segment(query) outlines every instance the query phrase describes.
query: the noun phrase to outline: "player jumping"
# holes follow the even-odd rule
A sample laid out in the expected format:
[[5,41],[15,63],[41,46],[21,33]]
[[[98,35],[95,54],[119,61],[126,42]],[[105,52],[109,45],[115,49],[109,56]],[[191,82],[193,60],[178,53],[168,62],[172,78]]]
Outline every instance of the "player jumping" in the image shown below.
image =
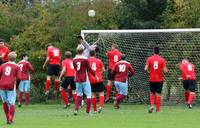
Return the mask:
[[19,79],[20,77],[20,67],[15,63],[16,57],[17,56],[15,52],[11,52],[8,54],[8,58],[9,62],[2,64],[0,70],[1,79],[0,80],[0,94],[2,99],[3,105],[3,109],[5,113],[7,120],[7,124],[12,124],[13,122],[15,111],[16,92],[16,79]]
[[68,89],[69,84],[72,89],[72,91],[74,102],[75,104],[76,98],[76,86],[74,80],[75,74],[75,70],[73,64],[73,60],[71,58],[72,53],[70,51],[66,51],[65,53],[66,59],[62,61],[62,70],[59,78],[59,82],[62,78],[64,74],[65,76],[65,77],[61,85],[61,89],[60,91],[61,97],[62,97],[65,104],[64,108],[66,108],[70,105],[68,101],[67,93],[66,93],[65,89]]
[[[108,51],[106,54],[108,58],[109,67],[108,72],[108,82],[106,88],[106,98],[105,102],[108,102],[110,98],[110,93],[112,85],[112,82],[114,79],[111,73],[112,70],[114,66],[114,64],[121,60],[121,57],[122,53],[118,51],[118,45],[116,44],[112,44],[111,51]],[[114,97],[117,97],[118,93],[116,89],[116,96]]]
[[95,73],[98,77],[99,78],[98,82],[97,79],[89,72],[88,74],[91,85],[92,91],[92,103],[95,114],[97,112],[96,103],[97,102],[96,99],[96,94],[94,93],[98,93],[99,95],[99,105],[98,112],[99,114],[102,110],[104,103],[104,87],[103,80],[104,82],[102,74],[105,70],[103,62],[99,59],[95,57],[95,52],[96,51],[92,50],[90,52],[90,58],[88,59],[90,64],[90,67]]
[[123,54],[121,57],[121,61],[120,61],[115,64],[113,70],[112,68],[112,73],[114,77],[115,85],[116,88],[118,92],[119,93],[114,102],[114,105],[115,109],[119,109],[120,108],[119,105],[122,100],[126,97],[127,97],[128,93],[128,78],[134,75],[134,70],[130,63],[126,61],[126,56]]
[[195,93],[196,81],[195,70],[195,66],[190,62],[186,59],[183,59],[179,66],[179,68],[182,74],[182,78],[183,86],[185,90],[185,100],[187,105],[189,109],[192,109],[192,103],[195,98]]
[[[149,82],[150,82],[150,106],[149,113],[152,113],[154,108],[154,98],[156,101],[155,100],[156,106],[156,112],[158,112],[160,111],[161,99],[161,95],[163,84],[163,80],[164,80],[162,72],[164,71],[165,73],[168,72],[167,67],[166,69],[166,64],[165,59],[160,56],[159,55],[159,47],[155,47],[154,50],[154,55],[151,56],[147,59],[146,64],[144,70],[150,73]],[[150,72],[148,70],[149,67]]]
[[92,96],[91,92],[91,88],[90,83],[88,79],[88,72],[89,70],[91,74],[96,77],[97,81],[98,79],[98,78],[95,74],[95,73],[90,67],[89,62],[87,58],[83,56],[83,53],[84,49],[82,45],[79,45],[76,50],[77,54],[75,58],[73,59],[73,63],[76,73],[75,80],[76,84],[77,98],[74,111],[74,115],[77,115],[78,110],[82,100],[83,92],[84,92],[87,98],[86,101],[86,113],[90,114],[91,100],[91,96]]
[[21,76],[19,85],[18,100],[18,107],[21,107],[23,93],[25,93],[25,105],[28,105],[29,104],[30,90],[30,71],[34,71],[34,70],[31,63],[29,62],[28,61],[28,56],[27,54],[23,54],[21,57],[22,60],[17,64],[20,66],[21,72]]
[[60,49],[55,47],[51,44],[48,44],[47,47],[47,56],[45,61],[43,65],[43,69],[45,69],[45,67],[49,61],[48,70],[46,82],[45,89],[45,95],[48,95],[49,94],[49,90],[51,82],[51,76],[55,76],[54,85],[54,93],[57,93],[59,89],[59,76],[60,68],[61,54]]

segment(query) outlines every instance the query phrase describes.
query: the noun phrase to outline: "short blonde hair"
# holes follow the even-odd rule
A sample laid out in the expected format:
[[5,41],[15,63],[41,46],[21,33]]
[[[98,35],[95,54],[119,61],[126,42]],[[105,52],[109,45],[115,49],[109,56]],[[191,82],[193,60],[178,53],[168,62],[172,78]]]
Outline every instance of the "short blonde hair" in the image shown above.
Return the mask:
[[15,61],[17,56],[16,52],[10,52],[8,55],[8,60],[11,61]]
[[76,53],[78,54],[82,54],[84,50],[84,46],[80,45],[78,45],[76,49]]

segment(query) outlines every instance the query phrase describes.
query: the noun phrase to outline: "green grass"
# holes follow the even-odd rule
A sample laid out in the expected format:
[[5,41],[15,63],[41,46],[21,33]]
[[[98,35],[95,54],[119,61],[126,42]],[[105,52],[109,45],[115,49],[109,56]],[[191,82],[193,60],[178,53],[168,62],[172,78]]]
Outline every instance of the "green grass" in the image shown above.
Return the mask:
[[16,111],[15,121],[13,125],[9,126],[5,124],[5,118],[2,109],[0,111],[0,128],[68,128],[126,128],[190,128],[200,128],[200,108],[197,106],[192,109],[193,110],[189,110],[184,106],[165,106],[160,109],[162,109],[160,113],[156,113],[150,114],[147,113],[148,106],[142,105],[121,105],[121,110],[115,110],[112,105],[106,105],[102,113],[100,114],[94,114],[91,116],[85,115],[85,108],[80,110],[77,116],[73,116],[73,106],[70,107],[70,109],[62,109],[62,105],[31,105],[27,107],[17,108]]

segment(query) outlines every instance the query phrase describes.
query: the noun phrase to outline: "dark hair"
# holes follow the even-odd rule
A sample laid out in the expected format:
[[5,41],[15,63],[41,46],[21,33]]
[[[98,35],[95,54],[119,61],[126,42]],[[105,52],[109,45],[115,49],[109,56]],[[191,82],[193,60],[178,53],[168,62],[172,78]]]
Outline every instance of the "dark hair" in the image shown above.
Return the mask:
[[99,52],[100,48],[97,46],[96,45],[95,52]]
[[153,47],[155,48],[153,50],[155,54],[159,54],[159,49],[161,48],[157,47]]
[[121,60],[126,60],[126,55],[124,54],[121,55]]
[[5,42],[3,41],[5,40],[0,38],[0,42]]
[[21,60],[25,58],[23,57],[29,56],[25,53],[24,52],[21,56]]
[[90,56],[95,56],[96,52],[95,54],[95,50],[91,50],[90,52]]
[[46,49],[47,50],[49,46],[54,46],[50,43],[48,43],[48,45],[47,43],[45,47]]
[[66,51],[65,54],[66,59],[67,58],[71,58],[72,53],[70,51]]

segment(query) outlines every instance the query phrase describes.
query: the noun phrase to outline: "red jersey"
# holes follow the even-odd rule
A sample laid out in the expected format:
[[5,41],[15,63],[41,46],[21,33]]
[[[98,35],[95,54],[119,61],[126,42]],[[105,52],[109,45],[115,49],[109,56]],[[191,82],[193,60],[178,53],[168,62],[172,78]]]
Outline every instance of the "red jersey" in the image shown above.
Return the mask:
[[90,68],[90,66],[89,62],[87,58],[83,56],[77,56],[73,59],[73,63],[76,73],[75,78],[75,82],[86,82],[88,79],[88,74],[87,70],[89,70],[90,73],[91,71],[91,74],[95,76],[95,72]]
[[3,62],[7,62],[8,60],[8,55],[10,51],[9,51],[8,47],[4,46],[1,48],[0,49],[0,54],[1,56],[4,52],[5,54],[5,55],[2,59]]
[[113,69],[113,68],[115,64],[116,63],[121,60],[121,55],[123,54],[116,49],[115,49],[111,51],[108,51],[106,54],[108,58],[109,68],[109,69]]
[[196,79],[195,72],[195,66],[191,63],[181,63],[179,66],[179,68],[182,74],[182,80],[195,80]]
[[20,80],[30,80],[30,76],[29,72],[34,70],[32,64],[30,62],[23,60],[18,63],[18,64],[21,70],[20,76]]
[[74,77],[75,75],[75,71],[73,63],[73,60],[68,58],[66,58],[66,59],[62,61],[62,67],[65,67],[66,68],[65,77]]
[[152,82],[162,82],[164,80],[162,72],[164,67],[166,67],[166,64],[165,59],[160,56],[155,54],[155,55],[150,56],[147,60],[146,63],[146,65],[148,65],[150,69],[150,74],[149,81]]
[[104,68],[104,66],[103,62],[99,59],[94,57],[91,57],[88,59],[90,64],[90,68],[93,70],[99,79],[97,82],[96,78],[89,72],[88,74],[91,85],[92,84],[103,82],[103,79],[102,72]]
[[[120,61],[115,64],[113,70],[112,68],[112,73],[114,76],[114,80],[120,82],[124,82],[124,83],[126,82],[128,77],[130,77],[134,75],[134,70],[130,63],[129,63],[126,61]],[[129,73],[130,71],[130,75]]]
[[20,67],[14,62],[9,62],[2,64],[0,70],[1,79],[0,80],[0,90],[14,90],[16,85],[16,81],[17,77],[19,80],[20,76]]
[[54,48],[49,48],[47,51],[47,56],[48,56],[50,60],[48,61],[50,61],[49,64],[53,64],[60,65],[61,57],[61,53],[59,48],[52,47]]

